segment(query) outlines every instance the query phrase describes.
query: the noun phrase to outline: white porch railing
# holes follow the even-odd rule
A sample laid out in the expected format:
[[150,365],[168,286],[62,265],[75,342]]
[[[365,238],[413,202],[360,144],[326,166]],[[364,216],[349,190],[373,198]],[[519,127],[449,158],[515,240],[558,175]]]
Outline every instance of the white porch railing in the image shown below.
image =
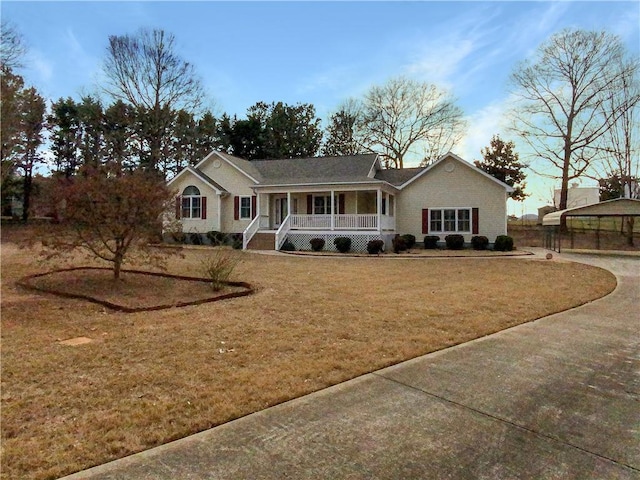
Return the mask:
[[276,232],[275,239],[275,249],[279,251],[281,247],[285,240],[287,235],[291,228],[291,219],[292,215],[288,215],[282,222],[280,226]]
[[297,214],[293,215],[290,215],[291,219],[291,229],[300,229],[304,230],[313,229],[320,229],[327,230],[331,228],[331,215],[302,215]]
[[[333,228],[347,230],[378,230],[378,218],[377,214],[336,214],[334,217]],[[291,215],[291,223],[290,228],[293,230],[331,230],[331,214],[317,215]]]
[[254,218],[243,232],[243,250],[246,250],[248,245],[250,241],[260,228],[261,217],[259,215]]
[[359,229],[376,230],[378,227],[378,216],[375,214],[339,214],[335,216],[335,228],[338,229],[361,230]]

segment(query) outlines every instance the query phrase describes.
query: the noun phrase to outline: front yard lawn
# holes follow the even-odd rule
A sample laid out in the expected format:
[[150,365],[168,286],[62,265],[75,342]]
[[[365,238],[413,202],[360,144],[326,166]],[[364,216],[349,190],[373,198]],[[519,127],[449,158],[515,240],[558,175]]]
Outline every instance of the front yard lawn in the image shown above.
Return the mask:
[[[560,311],[605,295],[615,287],[615,277],[603,270],[577,264],[514,258],[447,259],[316,258],[246,254],[230,280],[249,282],[256,290],[254,295],[195,306],[150,312],[120,313],[89,302],[34,293],[15,286],[17,278],[47,270],[35,262],[37,252],[17,249],[13,244],[2,242],[2,392],[2,479],[54,478],[162,444],[380,368]],[[172,258],[168,271],[178,275],[199,276],[206,249],[186,251],[184,259]],[[83,338],[68,345],[62,341]]]

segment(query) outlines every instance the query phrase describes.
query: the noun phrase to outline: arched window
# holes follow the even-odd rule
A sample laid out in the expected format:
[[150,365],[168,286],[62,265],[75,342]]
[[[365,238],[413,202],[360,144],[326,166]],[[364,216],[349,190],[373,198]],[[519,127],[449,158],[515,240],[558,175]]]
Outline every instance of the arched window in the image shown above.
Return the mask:
[[202,199],[199,188],[193,186],[187,186],[182,193],[182,203],[181,214],[182,218],[203,218],[202,213]]

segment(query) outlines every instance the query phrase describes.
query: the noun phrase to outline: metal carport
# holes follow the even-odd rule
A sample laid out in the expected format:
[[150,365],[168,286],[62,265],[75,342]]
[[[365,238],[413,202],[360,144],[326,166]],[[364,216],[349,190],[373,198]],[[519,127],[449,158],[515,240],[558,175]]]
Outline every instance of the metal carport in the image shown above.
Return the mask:
[[[543,217],[542,223],[545,228],[544,237],[544,248],[556,250],[560,253],[562,240],[562,234],[560,226],[563,222],[562,220],[571,217],[594,217],[599,219],[603,217],[640,217],[640,200],[636,199],[619,198],[580,207],[553,212],[548,214]],[[596,232],[596,248],[599,249],[599,228]]]

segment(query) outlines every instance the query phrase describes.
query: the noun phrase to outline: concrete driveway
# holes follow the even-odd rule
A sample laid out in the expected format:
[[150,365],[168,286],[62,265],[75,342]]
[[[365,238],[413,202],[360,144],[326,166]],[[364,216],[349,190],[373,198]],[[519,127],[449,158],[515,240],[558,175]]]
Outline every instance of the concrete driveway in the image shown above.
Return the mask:
[[577,256],[564,254],[560,257],[604,267],[618,275],[618,287],[611,295],[581,307],[388,368],[149,451],[66,477],[70,479],[312,479],[640,479],[640,258]]

